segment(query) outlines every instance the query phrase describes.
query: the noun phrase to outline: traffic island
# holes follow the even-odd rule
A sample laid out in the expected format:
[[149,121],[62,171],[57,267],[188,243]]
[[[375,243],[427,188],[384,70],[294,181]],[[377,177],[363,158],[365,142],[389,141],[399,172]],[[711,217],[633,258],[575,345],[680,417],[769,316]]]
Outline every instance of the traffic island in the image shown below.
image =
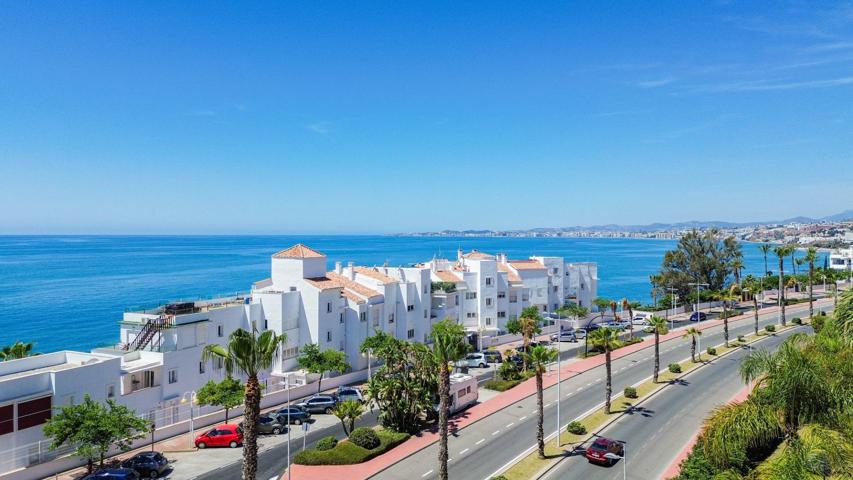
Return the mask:
[[381,429],[376,429],[375,433],[378,438],[379,445],[371,449],[365,448],[348,439],[340,441],[331,448],[323,449],[318,443],[318,448],[308,449],[298,453],[293,460],[294,464],[305,465],[349,465],[362,463],[387,452],[410,438],[410,434]]

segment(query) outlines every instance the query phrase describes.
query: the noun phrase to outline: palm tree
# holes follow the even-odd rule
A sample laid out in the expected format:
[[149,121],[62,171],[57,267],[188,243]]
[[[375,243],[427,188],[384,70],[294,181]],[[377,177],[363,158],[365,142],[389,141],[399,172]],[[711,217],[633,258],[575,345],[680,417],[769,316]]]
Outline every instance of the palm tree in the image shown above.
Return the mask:
[[728,347],[729,335],[728,321],[729,313],[728,306],[729,302],[737,302],[740,297],[735,292],[737,288],[737,285],[733,285],[729,290],[725,290],[717,294],[716,298],[722,302],[723,311],[722,314],[724,325],[724,342],[726,347]]
[[543,394],[543,375],[547,369],[548,365],[556,360],[558,352],[553,348],[547,348],[543,346],[536,346],[528,353],[524,355],[528,363],[533,367],[536,378],[538,418],[537,423],[537,436],[538,454],[540,458],[545,458],[544,445],[544,436],[543,425],[544,417]]
[[611,351],[618,347],[619,343],[618,335],[617,331],[608,327],[603,327],[587,334],[590,343],[594,346],[600,347],[604,349],[605,356],[606,376],[605,403],[605,413],[610,414],[612,388],[611,367]]
[[660,361],[659,354],[659,336],[663,334],[664,335],[668,333],[667,323],[666,319],[657,316],[653,316],[648,320],[654,330],[654,338],[655,342],[654,349],[654,358],[655,356],[653,375],[653,382],[657,383],[658,381]]
[[593,304],[595,304],[598,312],[606,312],[610,305],[611,301],[610,299],[603,297],[598,297],[593,300]]
[[365,406],[361,402],[354,400],[347,400],[337,405],[332,412],[341,422],[345,435],[349,436],[355,428],[355,421],[362,416],[365,410]]
[[617,314],[617,309],[618,305],[616,301],[611,301],[609,306],[612,313],[614,317],[614,321],[619,321],[620,319]]
[[432,348],[432,354],[439,368],[439,408],[438,417],[440,438],[438,458],[439,464],[439,479],[448,480],[448,421],[450,405],[450,372],[454,362],[464,357],[468,351],[469,347],[465,340],[465,332],[463,326],[449,319],[445,319],[432,325],[431,337],[433,341]]
[[657,304],[658,306],[657,298],[661,291],[660,287],[662,282],[662,279],[660,275],[650,275],[649,277],[652,287],[651,291],[651,295],[653,298],[653,303],[655,307],[655,310],[657,310]]
[[758,248],[763,252],[765,269],[762,276],[762,287],[763,285],[763,279],[767,276],[768,272],[768,254],[772,248],[770,244],[763,244]]
[[[702,332],[695,327],[688,327],[685,331],[682,337],[685,338],[691,337],[691,359],[693,363],[696,363],[696,358],[697,338],[702,335]],[[699,355],[701,361],[701,352]]]
[[251,333],[239,328],[229,336],[227,347],[217,344],[208,344],[202,351],[201,361],[206,362],[217,357],[223,361],[227,375],[231,375],[236,371],[246,375],[244,406],[244,436],[242,480],[254,480],[257,472],[257,440],[261,393],[258,376],[261,371],[269,369],[280,354],[280,348],[287,340],[286,334],[276,335],[274,331],[267,330],[259,334],[254,327]]
[[628,324],[629,332],[629,338],[633,338],[633,312],[632,305],[627,298],[623,298],[621,304],[622,302],[623,311],[627,309],[629,314],[628,318],[629,326]]
[[731,265],[735,278],[735,282],[739,287],[741,284],[741,272],[744,266],[742,258],[738,257],[731,261]]
[[785,309],[785,296],[784,273],[784,259],[793,249],[792,247],[783,245],[774,248],[774,252],[778,258],[779,262],[779,273],[778,290],[779,288],[778,298],[782,325],[786,326]]
[[754,309],[754,333],[757,337],[759,326],[759,314],[758,295],[762,293],[763,289],[759,281],[755,281],[751,276],[747,276],[745,287],[748,293],[752,296]]
[[813,294],[814,268],[814,263],[817,258],[817,249],[813,247],[809,247],[806,254],[803,258],[808,262],[808,273],[809,283],[808,287],[809,301],[809,316],[811,319],[814,315],[813,302]]
[[26,358],[30,356],[39,355],[36,353],[31,353],[34,346],[32,342],[25,343],[23,342],[17,341],[14,343],[4,347],[0,351],[0,360],[9,360]]
[[[519,325],[523,340],[524,350],[527,351],[530,341],[536,334],[540,330],[541,318],[538,308],[535,306],[531,306],[523,309],[519,318]],[[523,369],[527,371],[527,364],[526,357],[523,356]]]

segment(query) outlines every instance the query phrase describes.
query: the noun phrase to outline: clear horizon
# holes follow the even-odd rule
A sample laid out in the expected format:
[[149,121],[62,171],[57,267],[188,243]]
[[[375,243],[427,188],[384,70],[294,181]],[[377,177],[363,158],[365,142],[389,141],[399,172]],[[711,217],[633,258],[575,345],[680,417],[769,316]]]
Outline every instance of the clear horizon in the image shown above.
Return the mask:
[[381,234],[449,230],[500,230],[612,224],[635,225],[697,221],[751,222],[832,215],[853,207],[851,156],[853,112],[853,2],[708,3],[519,4],[511,2],[403,4],[387,1],[362,4],[343,2],[240,3],[236,5],[9,3],[0,12],[3,40],[0,44],[0,204],[0,234],[245,234],[254,235]]

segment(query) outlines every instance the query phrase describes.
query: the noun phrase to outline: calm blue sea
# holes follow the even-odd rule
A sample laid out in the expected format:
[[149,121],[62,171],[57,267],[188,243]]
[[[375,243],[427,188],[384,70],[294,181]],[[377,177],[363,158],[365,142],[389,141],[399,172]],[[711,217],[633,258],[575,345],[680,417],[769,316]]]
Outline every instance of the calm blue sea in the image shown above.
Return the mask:
[[[118,322],[126,309],[156,305],[170,300],[206,298],[248,291],[252,282],[269,276],[270,254],[296,243],[304,243],[325,253],[332,267],[335,260],[366,265],[406,265],[439,256],[454,258],[458,247],[468,250],[474,248],[491,253],[505,252],[512,258],[524,258],[531,255],[561,255],[568,261],[593,261],[599,263],[600,295],[610,297],[624,297],[645,302],[650,299],[648,276],[658,269],[664,252],[675,245],[676,241],[619,239],[483,238],[353,236],[0,236],[0,346],[18,340],[35,342],[37,351],[46,352],[62,349],[88,349],[113,343],[118,339]],[[755,244],[744,244],[746,274],[763,272],[763,257]]]

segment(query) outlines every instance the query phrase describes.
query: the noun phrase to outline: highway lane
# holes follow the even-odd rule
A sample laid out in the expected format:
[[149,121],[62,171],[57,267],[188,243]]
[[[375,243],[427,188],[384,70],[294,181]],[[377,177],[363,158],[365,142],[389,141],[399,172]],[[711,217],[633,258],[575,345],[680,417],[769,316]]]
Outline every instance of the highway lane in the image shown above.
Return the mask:
[[[449,440],[450,459],[449,470],[451,478],[481,480],[488,477],[535,442],[536,415],[535,396],[531,396],[516,403],[457,432]],[[600,366],[562,382],[561,420],[564,424],[603,402],[604,396],[603,379],[604,367]],[[647,348],[613,362],[613,393],[621,392],[626,387],[637,383],[650,376],[653,362],[653,348]],[[436,476],[434,470],[438,446],[433,444],[373,477],[377,479],[432,478]],[[688,340],[674,339],[661,344],[661,367],[690,357],[690,346]],[[544,392],[546,434],[554,431],[556,420],[556,387],[550,387]],[[735,339],[738,335],[752,332],[753,322],[751,318],[730,323],[730,338]],[[705,330],[702,343],[706,346],[722,343],[722,325]],[[777,316],[774,312],[760,315],[758,323],[762,326],[776,323]],[[790,318],[803,315],[807,307],[789,308]],[[614,401],[614,408],[621,407],[621,399]]]
[[[745,348],[717,360],[708,365],[685,376],[683,382],[670,385],[647,401],[642,403],[635,413],[624,416],[603,431],[601,435],[626,442],[627,464],[627,479],[643,479],[660,478],[684,446],[699,429],[703,421],[714,408],[727,402],[744,387],[738,369],[742,358],[749,352]],[[549,480],[579,478],[587,480],[623,479],[623,466],[620,462],[611,467],[589,463],[583,455],[583,448],[579,448],[542,478]],[[765,339],[758,343],[759,348],[774,349],[796,331],[808,331],[808,327],[800,327]]]

